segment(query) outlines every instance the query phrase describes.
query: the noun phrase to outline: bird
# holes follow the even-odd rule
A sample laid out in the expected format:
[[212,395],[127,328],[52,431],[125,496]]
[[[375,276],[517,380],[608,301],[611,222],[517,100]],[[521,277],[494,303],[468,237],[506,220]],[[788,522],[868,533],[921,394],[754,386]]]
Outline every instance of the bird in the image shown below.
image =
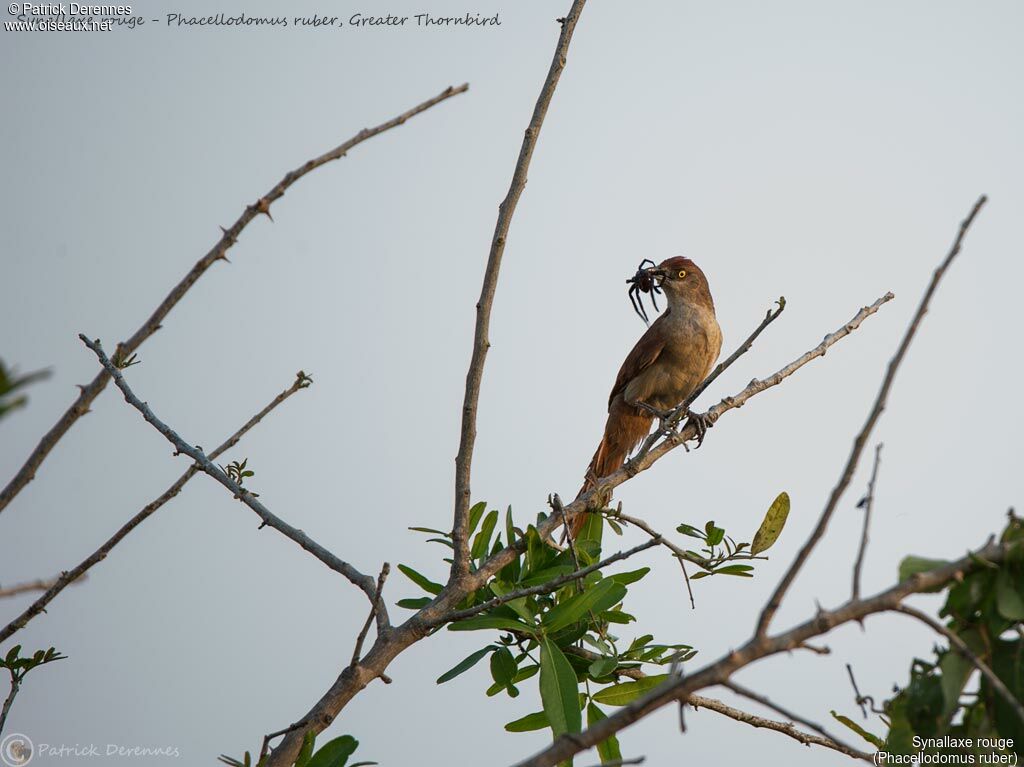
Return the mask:
[[[722,336],[707,278],[701,268],[686,256],[675,256],[654,267],[639,270],[637,277],[645,280],[647,286],[660,288],[665,294],[668,306],[649,327],[624,360],[609,395],[607,420],[602,438],[588,467],[578,498],[595,487],[600,479],[613,473],[621,467],[631,453],[649,433],[655,416],[662,416],[685,401],[706,378],[720,355]],[[583,525],[587,514],[580,513],[570,523],[570,533],[574,538]],[[702,440],[707,425],[691,414]],[[594,507],[604,506],[610,499],[595,499]]]

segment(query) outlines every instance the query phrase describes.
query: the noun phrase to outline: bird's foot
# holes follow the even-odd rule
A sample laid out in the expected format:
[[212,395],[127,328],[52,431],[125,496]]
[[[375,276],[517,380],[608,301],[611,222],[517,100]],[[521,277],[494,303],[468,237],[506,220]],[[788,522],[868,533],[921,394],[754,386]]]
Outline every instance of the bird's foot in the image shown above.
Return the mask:
[[693,425],[696,432],[697,447],[700,447],[707,432],[714,424],[714,420],[706,414],[697,413],[691,410],[687,410],[685,425]]

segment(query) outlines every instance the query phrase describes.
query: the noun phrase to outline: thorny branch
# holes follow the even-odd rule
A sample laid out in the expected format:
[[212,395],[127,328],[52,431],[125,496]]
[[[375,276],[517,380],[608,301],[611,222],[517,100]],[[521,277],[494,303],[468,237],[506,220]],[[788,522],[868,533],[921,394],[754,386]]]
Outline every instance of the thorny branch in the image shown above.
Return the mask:
[[527,182],[527,175],[537,140],[554,93],[566,64],[570,42],[586,0],[575,0],[568,14],[561,22],[561,31],[550,67],[525,134],[508,192],[500,205],[479,299],[476,305],[477,313],[472,356],[467,374],[462,412],[460,443],[456,461],[453,538],[454,554],[450,580],[459,581],[469,574],[468,514],[471,502],[471,467],[476,436],[476,421],[484,366],[489,346],[489,325],[500,269],[510,225],[520,197]]
[[[52,588],[60,581],[60,576],[47,579],[39,579],[21,583],[17,583],[11,586],[0,588],[0,598],[12,597],[25,593],[36,591],[47,591]],[[0,641],[4,641],[1,636]],[[79,579],[84,581],[84,578]]]
[[[824,729],[821,725],[793,713],[772,701],[768,698],[734,681],[730,680],[723,683],[723,686],[741,696],[745,697],[773,710],[792,722],[801,724],[817,733],[822,737],[838,745],[843,746],[844,754],[856,751]],[[870,758],[867,754],[863,754],[862,758],[870,762]]]
[[988,199],[983,194],[976,202],[968,215],[961,224],[954,242],[942,263],[937,267],[895,354],[889,363],[879,391],[863,426],[855,439],[849,456],[839,479],[832,492],[815,528],[786,572],[762,612],[758,621],[756,634],[763,637],[789,588],[811,553],[825,533],[831,518],[852,478],[863,450],[878,419],[884,410],[893,381],[941,280],[953,260],[960,251],[966,233]]
[[[49,585],[44,593],[23,612],[0,631],[0,643],[22,628],[34,617],[44,611],[47,605],[65,588],[72,583],[82,581],[91,567],[106,558],[110,551],[146,519],[170,500],[177,496],[189,480],[199,472],[199,468],[194,465],[188,469],[162,494],[144,507],[93,553],[72,569],[64,572]],[[303,371],[299,371],[293,384],[283,391],[212,452],[209,457],[212,462],[240,441],[242,437],[258,424],[275,408],[297,392],[308,387],[313,380]]]
[[[188,456],[194,460],[199,469],[210,476],[230,491],[235,498],[247,506],[259,516],[265,525],[276,529],[332,569],[344,576],[354,585],[361,589],[373,603],[375,591],[375,585],[373,579],[359,571],[349,563],[342,560],[310,538],[303,532],[280,519],[271,512],[250,492],[231,479],[199,448],[189,444],[154,414],[147,404],[138,399],[126,382],[121,371],[113,364],[103,351],[98,341],[93,341],[80,333],[79,338],[94,352],[102,365],[112,377],[128,403],[133,407],[170,442],[174,445],[177,452]],[[380,609],[382,613],[386,611],[382,605]]]
[[[328,163],[346,156],[348,151],[367,140],[400,125],[439,103],[468,90],[468,83],[455,87],[449,87],[436,96],[386,122],[369,129],[364,129],[343,143],[286,174],[279,182],[253,204],[248,205],[236,221],[228,228],[222,228],[222,236],[169,293],[146,321],[126,340],[117,345],[113,359],[126,360],[151,336],[158,330],[169,313],[206,271],[219,260],[227,260],[226,255],[247,225],[260,214],[270,215],[270,205],[282,196],[297,181],[312,171]],[[34,477],[37,470],[57,443],[83,415],[89,412],[91,404],[106,386],[110,379],[108,372],[102,369],[89,384],[80,386],[80,394],[58,421],[42,438],[21,468],[0,493],[0,513]]]
[[858,505],[864,507],[864,518],[861,539],[853,571],[852,588],[852,598],[857,600],[860,596],[860,586],[862,566],[869,538],[869,526],[875,498],[875,490],[878,471],[880,464],[880,457],[883,444],[879,443],[876,447],[872,471],[868,486],[866,495]]

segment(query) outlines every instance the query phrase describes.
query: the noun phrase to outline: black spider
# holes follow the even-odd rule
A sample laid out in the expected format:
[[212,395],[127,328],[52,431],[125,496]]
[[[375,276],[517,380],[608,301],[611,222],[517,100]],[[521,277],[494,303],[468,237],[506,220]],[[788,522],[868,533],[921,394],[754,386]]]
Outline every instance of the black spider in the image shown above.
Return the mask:
[[655,269],[656,265],[651,259],[644,259],[639,265],[638,269],[634,276],[625,281],[631,285],[627,291],[635,311],[648,326],[650,325],[649,317],[643,305],[642,298],[642,293],[649,293],[655,310],[658,310],[656,295],[661,293],[660,280],[663,275]]

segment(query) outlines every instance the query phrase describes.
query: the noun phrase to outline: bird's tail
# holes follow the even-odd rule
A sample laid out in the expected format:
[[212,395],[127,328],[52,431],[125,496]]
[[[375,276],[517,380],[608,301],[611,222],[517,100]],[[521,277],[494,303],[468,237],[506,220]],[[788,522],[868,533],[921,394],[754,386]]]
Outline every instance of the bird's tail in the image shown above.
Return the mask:
[[[632,451],[649,433],[653,419],[650,415],[619,400],[615,400],[610,408],[603,437],[588,467],[583,484],[576,498],[596,487],[598,480],[613,473],[620,468]],[[581,529],[586,519],[586,514],[578,514],[570,524],[570,532],[574,539]],[[603,508],[610,500],[610,492],[607,497],[593,498],[588,508]]]

